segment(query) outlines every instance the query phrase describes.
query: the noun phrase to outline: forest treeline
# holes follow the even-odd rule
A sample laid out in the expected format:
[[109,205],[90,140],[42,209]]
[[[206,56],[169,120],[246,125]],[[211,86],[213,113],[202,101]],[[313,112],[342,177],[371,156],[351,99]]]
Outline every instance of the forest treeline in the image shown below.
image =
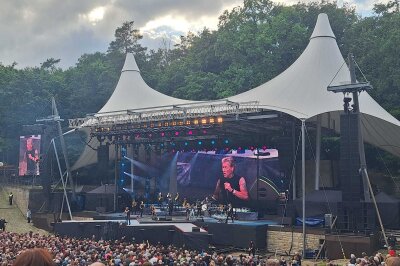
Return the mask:
[[184,99],[205,100],[227,97],[253,88],[271,79],[283,71],[297,59],[308,43],[319,12],[327,13],[338,44],[343,55],[353,52],[362,72],[375,88],[371,94],[376,101],[399,120],[400,117],[400,23],[399,0],[374,5],[372,16],[360,17],[352,6],[337,7],[336,2],[300,3],[290,6],[284,6],[268,0],[244,0],[243,5],[230,11],[224,11],[220,16],[217,30],[204,29],[197,33],[188,33],[181,37],[181,42],[171,48],[166,46],[157,50],[150,50],[140,44],[141,34],[135,27],[134,21],[125,22],[115,32],[115,39],[111,41],[107,51],[81,55],[75,66],[64,70],[58,67],[59,59],[49,58],[39,66],[18,69],[18,62],[10,65],[0,64],[0,152],[16,150],[22,125],[35,123],[36,118],[50,115],[50,97],[55,97],[61,117],[65,119],[82,117],[89,113],[97,112],[105,103],[115,88],[127,52],[134,53],[143,77],[151,87],[165,94]]

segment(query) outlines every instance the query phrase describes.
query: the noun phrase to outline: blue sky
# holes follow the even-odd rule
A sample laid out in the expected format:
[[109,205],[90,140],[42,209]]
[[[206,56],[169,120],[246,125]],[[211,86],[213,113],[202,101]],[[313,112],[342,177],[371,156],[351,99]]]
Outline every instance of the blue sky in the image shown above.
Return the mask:
[[[144,37],[140,44],[153,49],[164,46],[170,46],[179,41],[179,35],[185,35],[188,31],[197,32],[204,28],[216,29],[219,15],[226,9],[231,9],[242,4],[243,0],[101,0],[80,1],[74,0],[62,1],[56,0],[0,0],[0,62],[5,65],[11,65],[14,61],[18,63],[17,67],[38,66],[47,59],[52,57],[61,60],[60,67],[67,68],[74,65],[83,53],[105,52],[110,42],[114,40],[114,31],[125,21],[135,21],[135,28],[140,29]],[[379,1],[364,0],[366,1],[352,0],[347,3],[356,7],[357,12],[363,16],[370,15],[373,4]],[[289,5],[298,2],[298,0],[279,0],[275,2]],[[338,4],[342,5],[344,1],[338,0]],[[299,2],[306,2],[309,0],[303,0]]]

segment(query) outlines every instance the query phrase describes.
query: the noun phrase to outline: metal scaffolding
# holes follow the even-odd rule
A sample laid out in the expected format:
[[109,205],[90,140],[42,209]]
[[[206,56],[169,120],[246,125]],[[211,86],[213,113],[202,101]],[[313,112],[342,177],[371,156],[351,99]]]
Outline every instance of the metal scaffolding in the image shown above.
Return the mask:
[[128,124],[132,124],[180,120],[184,122],[188,119],[207,117],[212,116],[237,115],[250,113],[254,113],[262,111],[258,101],[240,102],[233,102],[226,100],[220,100],[222,101],[203,102],[159,107],[155,108],[148,108],[129,110],[124,110],[112,112],[92,114],[86,116],[85,118],[69,119],[69,128],[91,127],[108,126]]

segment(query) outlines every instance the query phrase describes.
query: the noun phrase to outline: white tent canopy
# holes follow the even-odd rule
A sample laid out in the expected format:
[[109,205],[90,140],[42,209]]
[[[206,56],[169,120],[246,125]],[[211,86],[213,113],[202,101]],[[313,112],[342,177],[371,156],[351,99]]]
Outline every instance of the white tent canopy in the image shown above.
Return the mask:
[[161,93],[151,88],[146,84],[141,75],[133,55],[129,53],[126,58],[121,74],[120,78],[113,93],[107,102],[98,113],[114,112],[119,111],[164,106],[168,106],[180,104],[190,103],[190,101],[174,98]]
[[[343,94],[326,91],[329,85],[350,84],[350,76],[349,71],[340,52],[326,14],[320,14],[308,45],[300,57],[285,71],[273,79],[251,90],[229,98],[230,101],[239,102],[258,99],[261,107],[286,113],[300,119],[313,120],[315,116],[323,114],[322,126],[335,125],[334,129],[339,133],[339,114],[343,109]],[[362,92],[359,99],[362,118],[364,141],[388,151],[400,157],[400,122],[392,116],[365,92]]]
[[[297,118],[312,121],[320,114],[322,120],[322,126],[334,129],[340,133],[340,114],[343,109],[343,95],[326,91],[328,85],[350,84],[350,75],[331,28],[326,14],[320,14],[308,45],[300,57],[285,71],[273,79],[249,91],[227,98],[233,102],[243,102],[258,101],[261,108],[283,112]],[[125,110],[156,108],[181,104],[195,103],[196,102],[179,99],[165,95],[149,87],[144,81],[142,77],[132,54],[128,54],[118,83],[113,94],[97,115]],[[363,129],[364,140],[395,155],[400,157],[400,122],[387,112],[364,91],[359,98]],[[96,156],[89,156],[87,148],[73,167],[91,164],[96,162]]]

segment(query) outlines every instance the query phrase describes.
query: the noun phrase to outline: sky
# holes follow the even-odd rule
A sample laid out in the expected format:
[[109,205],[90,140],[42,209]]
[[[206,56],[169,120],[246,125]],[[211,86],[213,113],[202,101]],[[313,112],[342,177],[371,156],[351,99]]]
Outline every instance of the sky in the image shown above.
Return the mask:
[[[79,0],[0,0],[0,64],[9,65],[16,61],[18,68],[38,66],[49,58],[62,59],[58,66],[65,69],[75,65],[79,57],[85,53],[106,52],[110,42],[114,40],[114,31],[126,21],[134,21],[134,28],[139,29],[144,37],[140,42],[142,46],[154,49],[167,46],[172,48],[175,43],[179,41],[179,36],[184,35],[190,31],[199,32],[205,27],[213,30],[217,28],[218,18],[224,10],[229,10],[242,4],[244,0]],[[363,16],[370,15],[375,0],[350,0],[345,2],[356,7],[356,12]],[[298,0],[278,0],[274,1],[288,5],[299,2]],[[344,0],[338,0],[338,5],[342,5]],[[304,3],[310,0],[299,0]]]

